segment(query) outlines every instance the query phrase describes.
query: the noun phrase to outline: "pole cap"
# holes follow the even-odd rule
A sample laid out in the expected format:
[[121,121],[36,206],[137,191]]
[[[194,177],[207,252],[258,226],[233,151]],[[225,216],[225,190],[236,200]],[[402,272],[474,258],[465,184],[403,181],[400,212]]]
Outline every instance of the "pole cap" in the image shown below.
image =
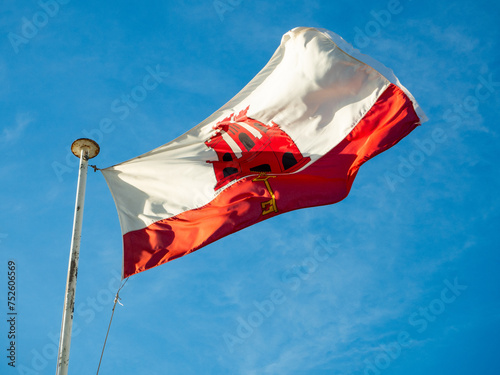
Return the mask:
[[99,154],[100,148],[98,144],[94,141],[91,139],[85,138],[81,138],[74,141],[71,146],[71,150],[73,154],[79,158],[80,158],[81,153],[82,149],[87,149],[88,151],[88,159],[89,159],[93,158]]

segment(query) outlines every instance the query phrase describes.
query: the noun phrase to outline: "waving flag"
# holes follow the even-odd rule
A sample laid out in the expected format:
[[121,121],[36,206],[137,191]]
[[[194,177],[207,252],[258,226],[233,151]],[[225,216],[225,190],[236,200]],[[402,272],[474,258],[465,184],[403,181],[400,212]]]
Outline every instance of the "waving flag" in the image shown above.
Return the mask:
[[283,36],[281,44],[268,63],[249,84],[224,106],[204,121],[180,137],[150,152],[102,171],[114,198],[118,211],[124,242],[123,278],[185,255],[234,232],[287,211],[338,202],[347,196],[360,166],[372,157],[394,145],[425,120],[425,116],[414,99],[389,69],[355,49],[337,35],[326,30],[302,27],[293,29]]

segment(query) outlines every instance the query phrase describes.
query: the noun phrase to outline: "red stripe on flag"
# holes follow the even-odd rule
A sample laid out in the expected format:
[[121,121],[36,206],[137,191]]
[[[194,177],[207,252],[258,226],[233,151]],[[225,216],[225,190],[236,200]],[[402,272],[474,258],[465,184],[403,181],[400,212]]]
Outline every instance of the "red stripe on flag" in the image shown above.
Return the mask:
[[194,251],[223,237],[281,213],[307,207],[331,204],[338,202],[347,196],[360,166],[374,156],[393,146],[413,130],[420,122],[411,102],[401,89],[391,83],[364,117],[342,142],[310,166],[298,173],[268,176],[267,181],[265,176],[255,181],[257,176],[244,178],[226,189],[208,204],[198,209],[187,211],[173,217],[159,221],[143,229],[124,234],[124,263],[123,276],[127,277],[167,262]]

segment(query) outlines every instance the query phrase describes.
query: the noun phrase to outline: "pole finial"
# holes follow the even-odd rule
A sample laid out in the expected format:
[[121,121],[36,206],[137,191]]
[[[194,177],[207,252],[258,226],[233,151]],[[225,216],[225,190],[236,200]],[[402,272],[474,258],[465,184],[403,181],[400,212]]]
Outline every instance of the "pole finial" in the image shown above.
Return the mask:
[[81,138],[74,141],[71,146],[71,150],[73,154],[79,158],[80,158],[81,153],[82,149],[87,149],[88,151],[88,159],[89,159],[93,158],[99,154],[100,148],[98,144],[94,140],[87,138]]

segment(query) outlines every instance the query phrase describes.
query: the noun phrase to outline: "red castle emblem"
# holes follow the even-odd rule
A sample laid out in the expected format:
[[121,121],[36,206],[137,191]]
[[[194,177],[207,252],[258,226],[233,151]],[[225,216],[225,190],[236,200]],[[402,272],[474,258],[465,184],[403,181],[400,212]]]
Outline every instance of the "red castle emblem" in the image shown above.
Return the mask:
[[262,175],[289,173],[295,172],[310,161],[310,157],[304,157],[292,139],[276,123],[272,122],[268,125],[251,118],[247,117],[248,107],[237,115],[233,114],[217,123],[214,128],[217,133],[204,143],[217,152],[218,160],[208,162],[213,164],[215,174],[217,182],[214,189],[216,190],[237,179],[258,173]]

